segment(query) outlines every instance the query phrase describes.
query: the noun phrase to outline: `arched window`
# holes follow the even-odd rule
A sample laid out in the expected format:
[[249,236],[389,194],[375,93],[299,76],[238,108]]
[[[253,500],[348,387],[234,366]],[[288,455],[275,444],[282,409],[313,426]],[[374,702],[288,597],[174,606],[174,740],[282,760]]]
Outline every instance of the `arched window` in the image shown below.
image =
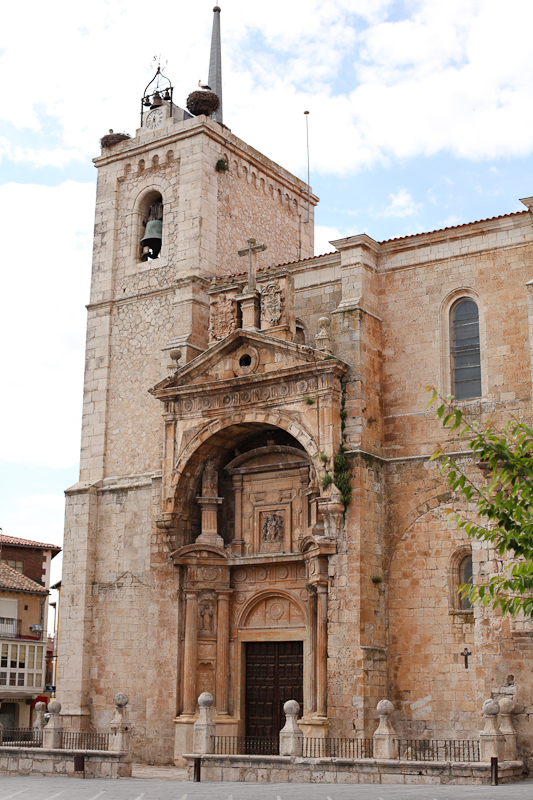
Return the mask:
[[454,304],[451,310],[450,326],[452,389],[452,393],[457,400],[481,397],[482,393],[481,382],[481,367],[478,306],[471,298],[462,298]]
[[141,225],[140,252],[141,261],[155,260],[159,255],[162,244],[163,212],[163,199],[160,193],[154,190],[145,195],[139,208]]
[[[473,571],[472,562],[472,554],[466,556],[460,561],[459,568],[459,578],[458,585],[465,584],[471,584],[472,582]],[[459,596],[458,600],[459,609],[465,611],[469,611],[473,609],[473,607],[468,597],[463,597]]]

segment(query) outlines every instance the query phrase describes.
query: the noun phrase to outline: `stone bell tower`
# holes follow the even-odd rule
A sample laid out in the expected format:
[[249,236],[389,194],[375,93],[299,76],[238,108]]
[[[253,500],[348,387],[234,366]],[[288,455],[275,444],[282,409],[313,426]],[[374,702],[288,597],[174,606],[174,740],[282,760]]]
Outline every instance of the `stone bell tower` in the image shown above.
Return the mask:
[[[145,748],[150,748],[150,730],[161,729],[161,717],[175,715],[174,690],[162,682],[157,664],[175,664],[179,642],[167,632],[175,627],[175,588],[169,589],[173,568],[156,536],[155,520],[159,512],[164,427],[159,404],[147,392],[167,375],[172,353],[174,371],[208,349],[210,288],[213,277],[234,275],[246,269],[238,253],[252,237],[268,246],[257,255],[257,267],[296,261],[313,255],[313,211],[318,199],[311,193],[309,222],[307,185],[238,138],[213,114],[187,112],[175,103],[175,89],[159,68],[141,100],[141,124],[134,137],[111,134],[103,138],[101,155],[93,160],[98,171],[91,292],[88,313],[80,481],[67,490],[58,685],[66,728],[83,730],[98,724],[110,691],[125,690],[139,698],[137,726],[145,731]],[[219,7],[211,59],[218,87],[220,82]]]

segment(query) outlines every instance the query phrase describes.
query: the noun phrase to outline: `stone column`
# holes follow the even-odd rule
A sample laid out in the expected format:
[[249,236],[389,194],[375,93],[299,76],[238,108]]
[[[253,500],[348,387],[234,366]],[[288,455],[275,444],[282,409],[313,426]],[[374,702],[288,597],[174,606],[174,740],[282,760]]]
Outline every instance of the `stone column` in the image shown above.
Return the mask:
[[316,711],[317,705],[317,622],[317,594],[315,586],[308,586],[309,595],[308,604],[309,611],[308,634],[308,690],[306,694],[306,706],[305,713],[308,715]]
[[480,732],[480,762],[490,762],[492,757],[496,757],[500,760],[504,760],[505,744],[505,736],[499,732],[497,726],[497,718],[500,711],[499,703],[493,700],[486,700],[483,704],[482,711],[485,716],[485,726],[484,730]]
[[187,590],[186,597],[185,634],[184,661],[183,670],[184,674],[183,711],[183,715],[193,716],[196,710],[197,688],[197,635],[198,613],[198,593]]
[[500,733],[504,735],[505,739],[504,758],[505,761],[513,761],[517,759],[517,733],[512,723],[511,716],[515,707],[514,701],[510,698],[504,698],[499,701],[501,723],[500,724]]
[[279,750],[280,756],[292,756],[301,757],[303,752],[303,734],[297,722],[297,718],[300,708],[299,703],[294,700],[289,700],[284,703],[283,709],[286,716],[286,722],[279,735]]
[[374,751],[374,758],[379,759],[396,759],[398,756],[398,750],[397,735],[390,720],[390,715],[394,709],[393,705],[390,701],[383,699],[377,704],[377,710],[380,720],[379,725],[375,732],[373,737]]
[[229,715],[229,650],[230,628],[230,620],[229,607],[230,597],[229,593],[218,593],[218,623],[217,638],[216,661],[216,709],[218,715]]
[[194,754],[210,754],[214,752],[214,738],[216,730],[216,726],[211,717],[211,708],[213,705],[213,698],[210,693],[204,692],[198,698],[198,703],[200,711],[198,719],[193,726],[194,730],[193,739],[193,750]]
[[217,519],[218,511],[218,507],[222,502],[222,498],[218,497],[218,475],[216,466],[213,461],[208,461],[205,466],[202,479],[202,497],[197,498],[197,501],[201,507],[202,518],[201,525],[201,533],[197,538],[197,542],[204,542],[224,549],[224,540],[218,533],[218,523]]
[[231,550],[234,555],[243,556],[244,541],[242,538],[242,499],[243,479],[242,475],[235,475],[233,478],[233,483],[235,495],[234,534],[234,538],[231,544]]
[[128,696],[122,693],[117,693],[113,699],[115,707],[115,712],[110,724],[109,750],[117,752],[128,752],[130,748],[130,739],[131,725],[126,708],[129,699]]
[[316,708],[318,716],[327,717],[327,624],[328,594],[327,585],[323,584],[317,584],[317,643],[316,647],[317,659],[316,679],[317,687],[317,704]]
[[61,710],[61,703],[57,700],[53,700],[48,705],[48,710],[51,716],[43,731],[43,748],[48,749],[54,749],[61,748],[61,741],[63,729],[61,724],[59,715]]

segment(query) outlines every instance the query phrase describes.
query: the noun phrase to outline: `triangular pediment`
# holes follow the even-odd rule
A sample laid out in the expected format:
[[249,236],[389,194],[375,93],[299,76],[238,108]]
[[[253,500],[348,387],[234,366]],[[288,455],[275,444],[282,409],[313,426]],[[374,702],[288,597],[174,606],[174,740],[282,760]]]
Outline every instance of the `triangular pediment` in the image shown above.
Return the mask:
[[232,333],[152,388],[150,392],[155,396],[164,399],[192,388],[232,386],[250,382],[255,384],[271,380],[275,377],[280,380],[287,376],[303,374],[302,372],[316,372],[318,366],[327,367],[340,374],[345,371],[345,365],[335,358],[313,348],[247,330],[237,330]]

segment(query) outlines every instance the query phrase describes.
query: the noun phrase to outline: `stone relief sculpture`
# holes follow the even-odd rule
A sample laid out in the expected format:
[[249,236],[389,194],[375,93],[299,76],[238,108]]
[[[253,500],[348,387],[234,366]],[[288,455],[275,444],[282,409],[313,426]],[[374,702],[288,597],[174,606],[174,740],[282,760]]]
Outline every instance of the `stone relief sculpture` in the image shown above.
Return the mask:
[[209,334],[210,342],[221,340],[230,334],[237,326],[237,319],[235,303],[233,299],[228,297],[225,293],[223,293],[210,303],[210,319]]
[[269,512],[262,515],[261,536],[261,550],[279,550],[284,540],[285,527],[284,522],[284,518],[282,514],[274,512]]
[[271,325],[275,325],[279,322],[282,313],[283,293],[278,283],[274,282],[268,284],[262,291],[261,298],[261,319]]
[[205,466],[202,479],[202,495],[204,498],[209,497],[217,497],[218,493],[218,474],[213,461],[208,461]]
[[207,631],[213,631],[213,605],[210,603],[204,603],[201,607],[200,614],[202,621],[202,630]]

